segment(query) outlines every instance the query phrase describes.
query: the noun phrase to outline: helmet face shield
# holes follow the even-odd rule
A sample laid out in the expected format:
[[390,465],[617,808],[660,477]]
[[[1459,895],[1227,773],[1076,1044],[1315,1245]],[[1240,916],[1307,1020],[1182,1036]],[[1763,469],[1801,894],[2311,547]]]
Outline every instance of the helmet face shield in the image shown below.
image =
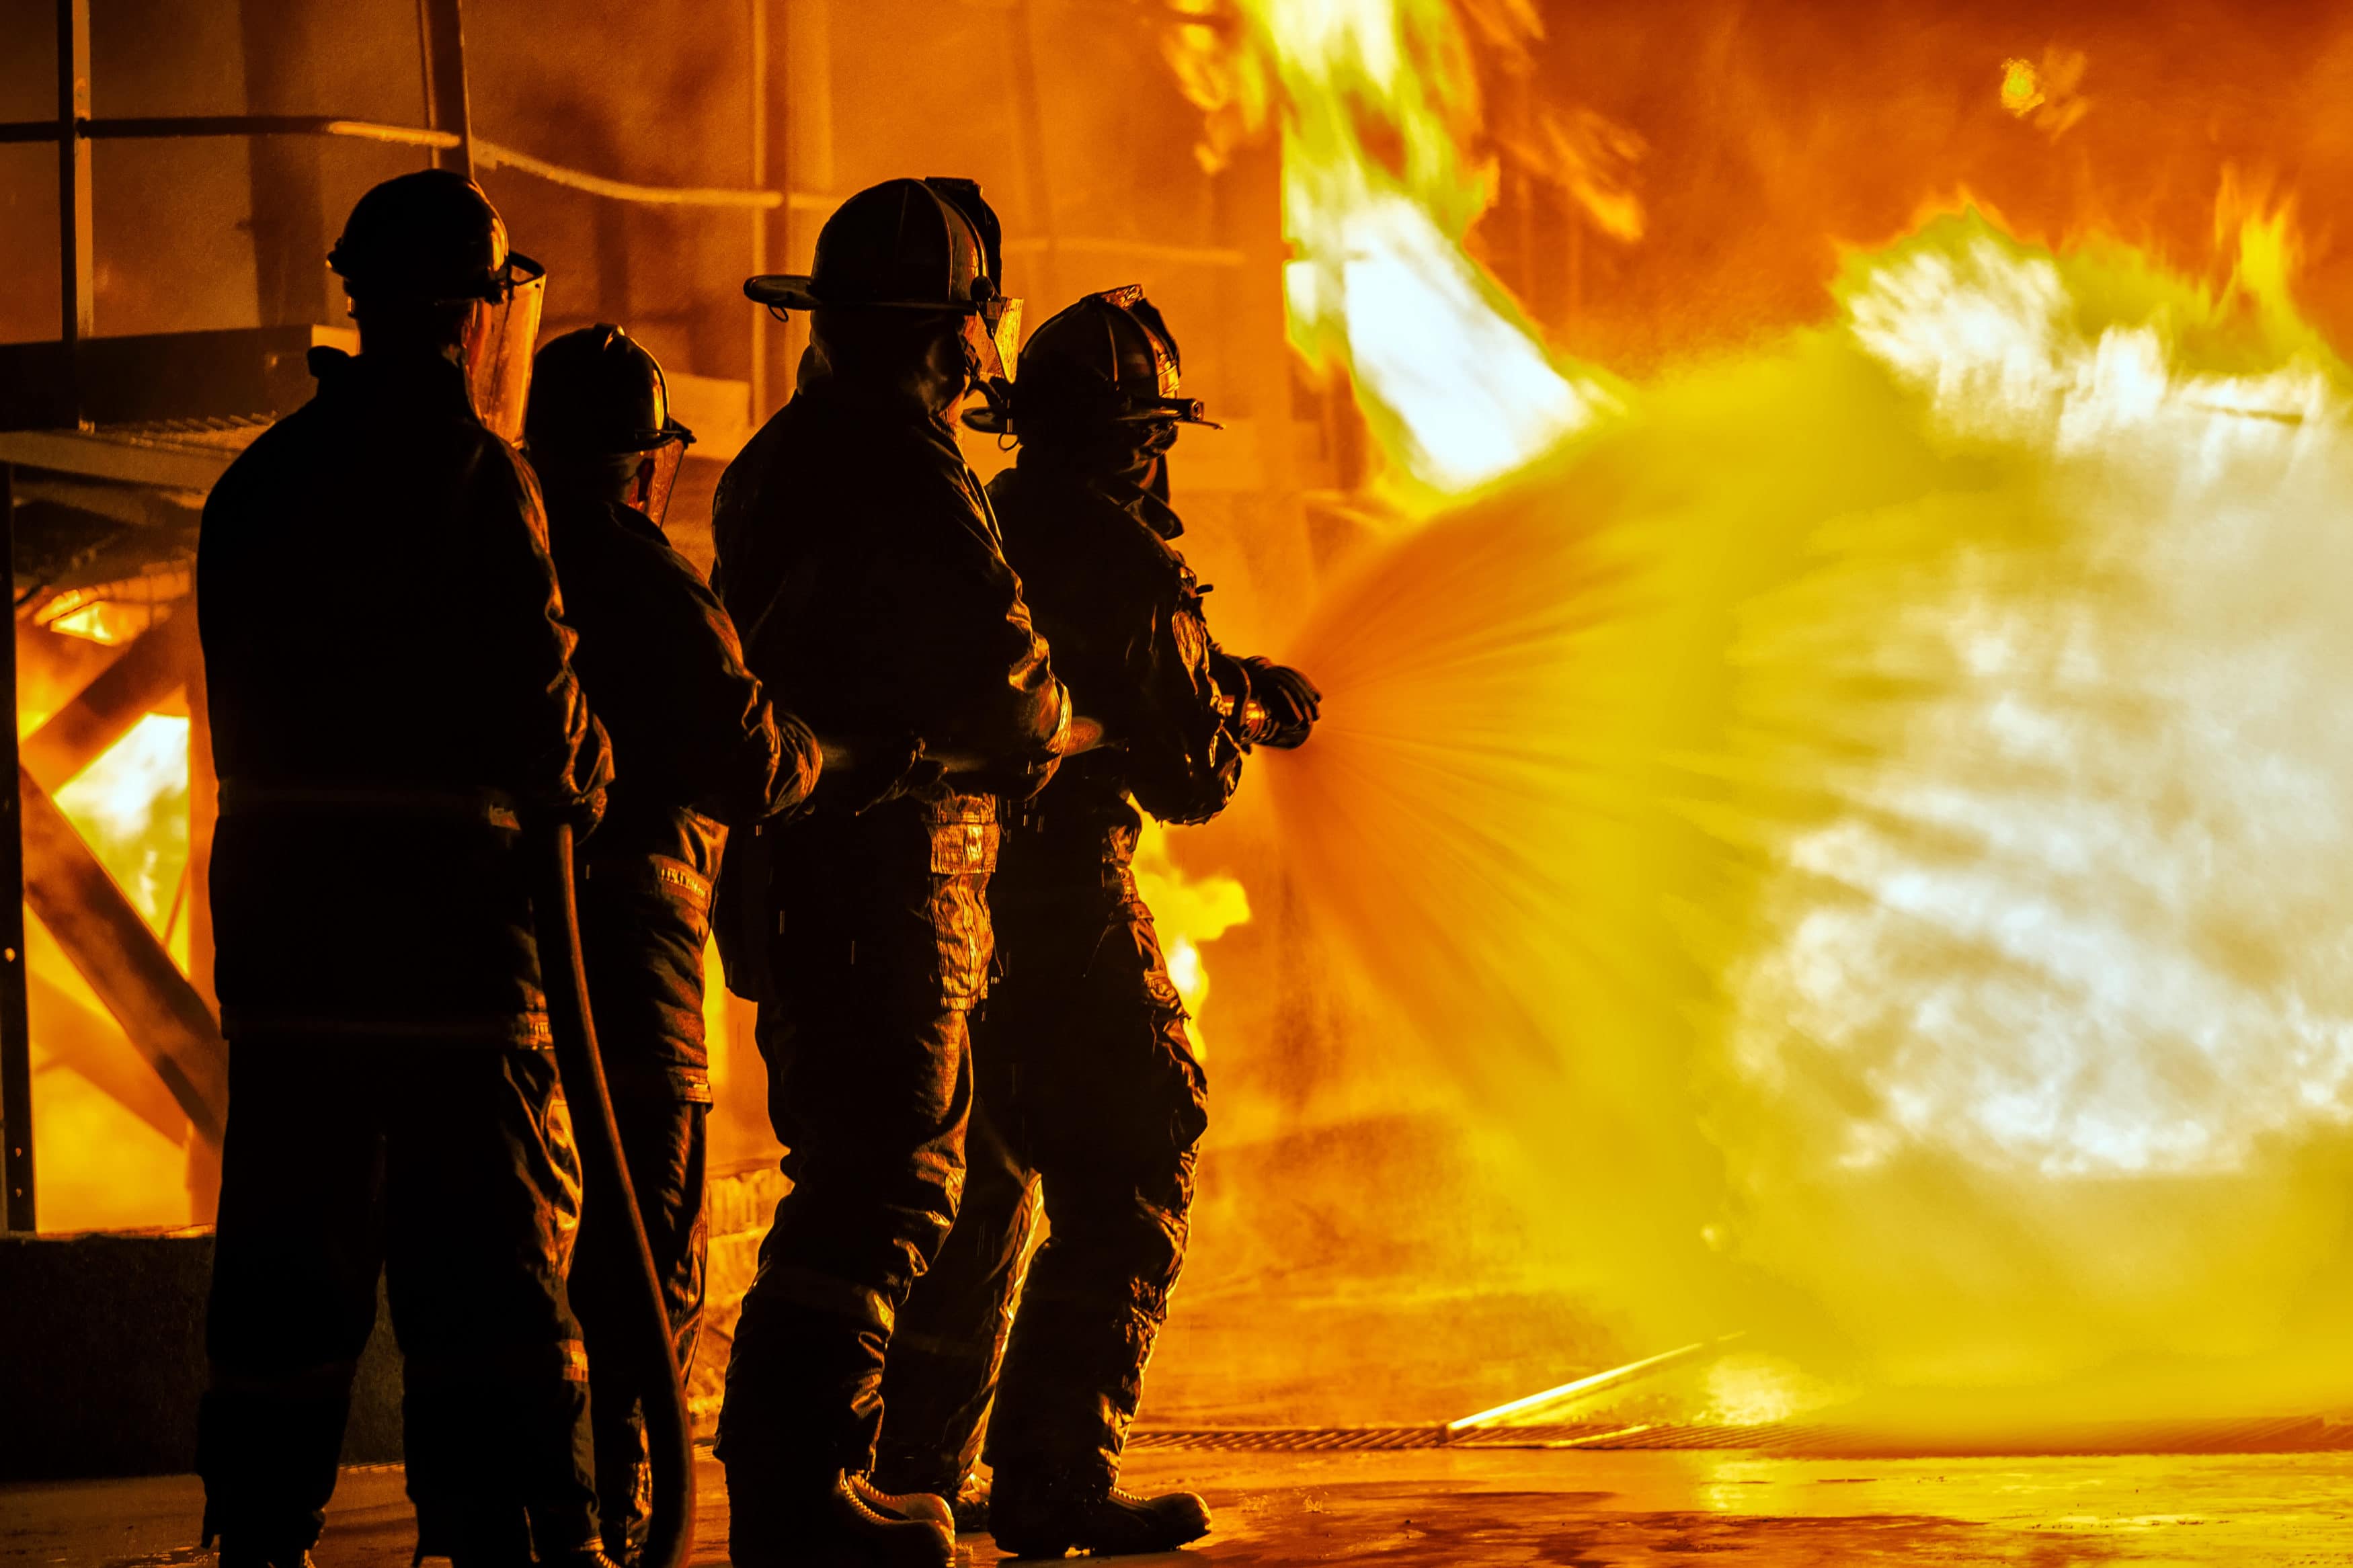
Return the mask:
[[519,254],[511,254],[503,269],[471,316],[463,346],[463,364],[478,416],[485,426],[512,445],[522,443],[533,364],[533,354],[543,304],[545,272],[538,264]]
[[1018,298],[996,296],[976,302],[965,315],[962,333],[976,368],[976,379],[984,384],[1011,381],[1018,355],[1022,301]]
[[998,296],[982,303],[976,315],[993,345],[1000,368],[997,374],[1009,381],[1015,377],[1024,302],[1018,297]]
[[681,471],[688,443],[687,439],[672,439],[646,452],[643,461],[651,465],[649,472],[642,469],[640,510],[658,526],[661,524]]

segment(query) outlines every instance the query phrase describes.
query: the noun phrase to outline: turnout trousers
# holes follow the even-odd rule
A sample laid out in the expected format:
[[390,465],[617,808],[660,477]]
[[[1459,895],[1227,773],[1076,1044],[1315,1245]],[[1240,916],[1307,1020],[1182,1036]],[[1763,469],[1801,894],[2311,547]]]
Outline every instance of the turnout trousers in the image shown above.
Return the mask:
[[[1206,1083],[1150,917],[1126,866],[1110,861],[1079,878],[1000,873],[992,902],[1003,973],[973,1027],[976,1100],[966,1196],[947,1243],[902,1312],[882,1389],[887,1411],[877,1478],[885,1487],[955,1496],[977,1455],[983,1418],[998,1488],[1106,1484],[1116,1478],[1125,1435],[1140,1402],[1144,1373],[1185,1255],[1198,1142],[1206,1129]],[[1022,1278],[1021,1264],[1041,1194],[1049,1235]]]
[[[680,1097],[667,1081],[623,1072],[610,1081],[623,1152],[667,1308],[675,1352],[682,1375],[691,1367],[704,1304],[708,1228],[706,1201],[707,1104]],[[604,1224],[593,1210],[583,1219],[571,1292],[589,1358],[589,1387],[597,1507],[607,1550],[617,1555],[643,1551],[651,1521],[652,1479],[641,1397],[624,1374],[632,1360],[617,1341],[628,1333],[628,1293],[636,1289],[623,1231]]]
[[794,1187],[779,1205],[736,1329],[717,1447],[733,1495],[748,1475],[784,1494],[817,1493],[839,1471],[868,1471],[881,1423],[883,1361],[900,1310],[952,1226],[965,1178],[964,1140],[972,1095],[966,1015],[879,974],[837,978],[831,987],[797,986],[786,1004],[763,1005],[755,1033],[770,1074],[771,1112]]
[[580,1175],[552,1053],[517,1048],[241,1038],[231,1047],[229,1110],[206,1337],[213,1375],[200,1412],[198,1466],[206,1489],[206,1537],[290,1562],[316,1542],[336,1477],[353,1373],[375,1322],[380,1273],[405,1364],[404,1431],[407,1489],[417,1510],[420,1552],[475,1563],[520,1563],[594,1544],[598,1533],[590,1464],[586,1357],[565,1279],[579,1212]]
[[[708,1061],[702,1033],[702,955],[709,933],[708,887],[693,864],[662,855],[629,852],[627,818],[617,832],[610,814],[577,883],[581,935],[601,1055],[623,1153],[662,1295],[680,1372],[691,1373],[704,1305],[708,1244],[707,1173]],[[612,1225],[592,1205],[583,1218],[570,1291],[587,1348],[598,1510],[607,1550],[617,1557],[642,1552],[651,1523],[652,1481],[641,1393],[631,1385],[630,1304],[638,1289],[625,1226]],[[699,863],[717,860],[715,847]]]

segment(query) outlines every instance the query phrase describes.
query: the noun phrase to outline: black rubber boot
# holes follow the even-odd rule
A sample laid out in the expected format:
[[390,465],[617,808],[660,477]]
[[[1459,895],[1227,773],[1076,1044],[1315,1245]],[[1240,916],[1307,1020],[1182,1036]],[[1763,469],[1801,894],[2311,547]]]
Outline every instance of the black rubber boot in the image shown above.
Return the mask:
[[954,1532],[958,1527],[956,1517],[949,1503],[938,1495],[919,1491],[898,1493],[885,1492],[866,1475],[851,1475],[847,1478],[850,1489],[871,1509],[884,1516],[935,1523]]
[[990,1483],[975,1474],[965,1477],[955,1496],[952,1505],[954,1521],[959,1533],[987,1533],[990,1528]]
[[1000,1479],[990,1490],[990,1531],[999,1547],[1015,1557],[1056,1559],[1074,1548],[1098,1555],[1171,1552],[1209,1533],[1212,1521],[1205,1500],[1194,1494],[1179,1492],[1147,1499],[1100,1481],[1064,1480],[1036,1487],[1008,1488]]
[[882,1513],[866,1500],[853,1479],[838,1473],[831,1486],[820,1494],[778,1495],[730,1467],[730,1558],[735,1568],[955,1568],[956,1552],[952,1527],[941,1521]]

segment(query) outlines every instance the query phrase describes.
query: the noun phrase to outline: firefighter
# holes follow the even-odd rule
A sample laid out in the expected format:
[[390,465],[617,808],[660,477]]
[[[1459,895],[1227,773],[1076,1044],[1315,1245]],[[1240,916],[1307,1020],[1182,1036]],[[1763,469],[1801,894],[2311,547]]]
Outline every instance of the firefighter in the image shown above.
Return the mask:
[[353,1371],[375,1320],[380,1270],[405,1360],[405,1447],[420,1551],[471,1565],[603,1561],[590,1472],[585,1353],[564,1284],[581,1182],[553,1054],[521,828],[532,818],[592,825],[611,771],[606,739],[575,679],[537,484],[514,449],[543,279],[471,181],[438,170],[395,178],[362,196],[328,260],[348,290],[363,352],[311,351],[317,396],[259,437],[218,481],[205,509],[195,572],[222,810],[211,865],[218,995],[230,1053],[230,1102],[206,1336],[212,1373],[199,1423],[206,1530],[229,1566],[304,1563],[333,1487]]
[[[1320,694],[1297,670],[1226,654],[1209,637],[1198,582],[1173,543],[1183,527],[1169,501],[1166,454],[1182,425],[1206,423],[1200,403],[1181,397],[1176,340],[1139,287],[1091,295],[1039,327],[1021,353],[1009,411],[1019,458],[989,486],[1010,562],[1076,703],[1120,743],[1070,761],[1008,832],[991,898],[1005,973],[974,1026],[976,1097],[967,1199],[945,1249],[902,1313],[886,1379],[881,1482],[954,1493],[970,1482],[984,1414],[993,1479],[986,1511],[999,1546],[1020,1557],[1172,1550],[1209,1530],[1207,1506],[1190,1493],[1142,1499],[1117,1488],[1121,1450],[1185,1250],[1198,1141],[1205,1129],[1205,1078],[1186,1034],[1186,1014],[1131,868],[1144,811],[1169,824],[1207,821],[1230,799],[1252,745],[1299,746],[1317,720]],[[1049,1237],[1020,1282],[1034,1186],[1041,1188]],[[979,429],[1005,430],[1004,412],[992,406],[966,416]]]
[[[702,1008],[712,894],[729,835],[802,804],[820,766],[816,739],[791,715],[776,715],[744,662],[733,626],[695,567],[670,546],[660,526],[692,432],[670,417],[665,380],[656,358],[616,326],[601,324],[559,336],[537,353],[525,428],[528,455],[545,491],[550,538],[569,620],[581,637],[572,662],[615,748],[616,779],[601,825],[581,853],[576,889],[586,967],[603,1062],[635,1195],[663,1289],[681,1372],[691,1366],[704,1299],[706,1117],[711,1097]],[[626,1379],[627,1292],[634,1288],[619,1230],[586,1213],[571,1289],[587,1347],[599,1512],[607,1552],[625,1564],[643,1553],[652,1482],[640,1401]]]
[[828,761],[810,809],[732,862],[723,889],[722,935],[731,988],[761,1003],[756,1037],[769,1070],[771,1115],[796,1186],[780,1205],[736,1331],[719,1432],[738,1568],[785,1563],[948,1564],[955,1552],[947,1506],[937,1498],[891,1499],[870,1483],[883,1359],[896,1312],[951,1227],[964,1179],[964,1134],[972,1093],[966,1014],[981,998],[993,945],[985,897],[1005,801],[1028,797],[1051,773],[1071,722],[1067,697],[1031,625],[983,490],[961,458],[950,421],[975,386],[998,397],[1018,305],[1002,295],[997,220],[972,181],[900,179],[851,196],[821,229],[812,275],[751,279],[752,300],[811,312],[811,342],[795,396],[751,441],[720,482],[714,521],[720,595],[744,631],[748,662],[774,696],[825,738]]

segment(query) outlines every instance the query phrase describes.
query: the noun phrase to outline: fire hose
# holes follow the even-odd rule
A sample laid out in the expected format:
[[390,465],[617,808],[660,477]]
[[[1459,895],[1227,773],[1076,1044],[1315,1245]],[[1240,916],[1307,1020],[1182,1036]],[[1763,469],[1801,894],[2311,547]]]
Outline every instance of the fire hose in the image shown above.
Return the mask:
[[[1063,759],[1119,743],[1109,738],[1103,723],[1095,719],[1073,716],[1058,752]],[[823,769],[835,772],[853,771],[870,760],[867,747],[851,739],[828,737],[820,739]],[[919,747],[915,759],[935,763],[944,775],[968,774],[986,771],[995,760],[979,752],[936,752]]]
[[584,1212],[595,1224],[623,1226],[624,1277],[617,1281],[631,1360],[628,1379],[641,1399],[652,1477],[652,1504],[643,1568],[683,1568],[691,1551],[695,1502],[692,1431],[667,1307],[630,1179],[603,1068],[586,986],[574,878],[574,833],[569,823],[543,830],[535,856],[543,880],[537,893],[539,951],[557,1063],[570,1108],[585,1173]]
[[[691,1551],[695,1500],[691,1424],[664,1297],[630,1179],[598,1049],[581,943],[575,879],[573,828],[560,822],[545,829],[536,857],[543,880],[537,900],[540,956],[556,1059],[570,1106],[586,1179],[585,1212],[598,1223],[622,1226],[627,1279],[619,1280],[632,1363],[628,1378],[642,1401],[654,1492],[643,1568],[683,1568]],[[1103,727],[1091,720],[1074,720],[1062,750],[1067,756],[1104,744]],[[954,754],[935,757],[945,773],[978,771],[983,761]],[[830,742],[825,747],[827,766],[853,766],[851,746]]]

